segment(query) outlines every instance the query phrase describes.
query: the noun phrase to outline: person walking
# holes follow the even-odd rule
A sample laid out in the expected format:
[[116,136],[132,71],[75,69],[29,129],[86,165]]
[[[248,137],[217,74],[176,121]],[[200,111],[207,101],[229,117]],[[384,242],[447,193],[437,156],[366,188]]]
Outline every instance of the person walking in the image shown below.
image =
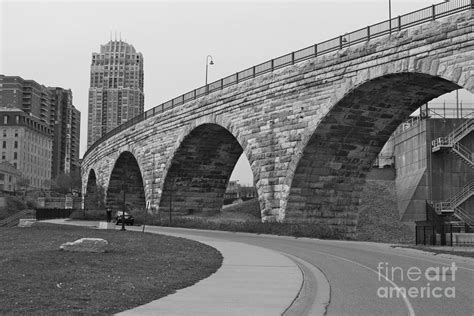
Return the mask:
[[112,211],[110,207],[109,206],[106,210],[107,216],[107,222],[111,222],[112,218]]

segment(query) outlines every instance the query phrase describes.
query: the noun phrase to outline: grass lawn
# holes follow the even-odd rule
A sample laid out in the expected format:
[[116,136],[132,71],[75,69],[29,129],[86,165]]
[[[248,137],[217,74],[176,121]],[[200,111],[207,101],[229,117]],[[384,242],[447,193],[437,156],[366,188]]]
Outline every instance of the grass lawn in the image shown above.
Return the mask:
[[[29,228],[0,228],[0,314],[42,314],[46,315],[85,314],[111,314],[138,306],[173,293],[179,289],[187,287],[212,274],[222,265],[222,255],[213,248],[190,240],[160,235],[127,231],[95,230],[86,228],[38,223]],[[76,240],[83,237],[104,238],[109,242],[110,251],[103,253],[85,253],[60,251],[59,246],[64,242]]]

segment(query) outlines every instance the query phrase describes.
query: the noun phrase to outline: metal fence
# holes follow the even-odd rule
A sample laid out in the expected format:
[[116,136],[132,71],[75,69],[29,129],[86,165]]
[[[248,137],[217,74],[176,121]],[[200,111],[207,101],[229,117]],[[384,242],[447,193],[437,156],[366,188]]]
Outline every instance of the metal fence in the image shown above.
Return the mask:
[[450,246],[470,246],[474,245],[472,238],[468,238],[470,232],[472,236],[469,225],[461,225],[446,224],[442,225],[424,225],[416,226],[416,235],[415,240],[417,245],[427,245]]
[[52,208],[48,209],[44,208],[45,209],[36,209],[36,219],[39,220],[53,219],[62,218],[68,218],[74,210],[72,209],[66,209]]
[[220,90],[229,86],[296,63],[360,43],[417,25],[438,19],[453,14],[474,8],[474,0],[452,0],[449,2],[445,2],[437,4],[372,25],[354,31],[299,50],[273,59],[246,69],[193,90],[142,113],[105,134],[89,147],[84,156],[84,157],[102,142],[122,131],[148,118],[195,99],[216,91]]

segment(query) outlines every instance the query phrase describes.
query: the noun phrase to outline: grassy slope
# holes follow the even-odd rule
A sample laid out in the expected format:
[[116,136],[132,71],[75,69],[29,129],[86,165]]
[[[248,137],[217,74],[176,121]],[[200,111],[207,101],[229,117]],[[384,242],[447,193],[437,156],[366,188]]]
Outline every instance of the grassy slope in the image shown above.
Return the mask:
[[224,207],[221,213],[217,218],[221,218],[223,220],[250,221],[254,221],[259,222],[261,221],[261,215],[260,206],[257,198],[240,203],[236,204],[231,204]]
[[[56,315],[81,314],[111,314],[140,305],[170,294],[177,290],[191,285],[215,272],[222,263],[222,255],[212,247],[188,240],[153,234],[104,230],[93,230],[79,227],[37,224],[30,228],[0,228],[0,272],[0,314],[33,314]],[[109,242],[111,249],[105,253],[84,253],[59,251],[59,246],[66,241],[73,241],[83,237],[105,238]]]
[[395,189],[395,185],[393,180],[368,180],[362,193],[362,205],[360,206],[359,221],[357,229],[357,240],[397,243],[405,243],[414,241],[414,232],[407,224],[400,222],[398,214]]
[[[395,185],[393,178],[393,171],[389,170],[372,170],[362,193],[362,204],[360,208],[356,239],[363,241],[372,241],[394,243],[414,243],[414,232],[410,226],[399,221],[396,198]],[[247,231],[254,227],[250,223],[260,223],[260,213],[259,204],[257,199],[253,199],[239,204],[233,204],[225,207],[221,213],[216,215],[202,217],[205,221],[214,223],[219,225],[219,229],[230,229],[224,224],[231,223],[235,223],[231,228],[236,231],[242,230]],[[295,228],[291,227],[281,234],[292,234]],[[249,229],[244,229],[236,224],[241,223]],[[197,217],[196,216],[186,216],[182,218],[192,219]],[[206,228],[205,225],[201,228]]]
[[[359,220],[356,239],[363,241],[373,241],[395,243],[409,243],[414,242],[414,231],[407,224],[400,222],[398,214],[396,198],[395,185],[393,178],[392,170],[374,170],[370,173],[372,179],[368,179],[362,193],[362,206],[360,207]],[[230,205],[224,208],[222,214],[207,219],[217,222],[224,222],[233,220],[240,221],[248,220],[255,221],[260,221],[259,216],[260,211],[258,201],[259,200],[255,199],[239,204]]]

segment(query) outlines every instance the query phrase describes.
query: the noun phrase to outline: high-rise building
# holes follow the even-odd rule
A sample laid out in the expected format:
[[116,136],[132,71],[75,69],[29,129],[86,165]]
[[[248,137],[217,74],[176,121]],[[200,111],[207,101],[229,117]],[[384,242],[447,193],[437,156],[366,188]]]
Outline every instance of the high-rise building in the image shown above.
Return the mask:
[[51,108],[51,97],[48,88],[32,80],[25,80],[17,76],[6,76],[0,75],[0,93],[2,96],[2,102],[1,106],[12,108],[19,108],[37,118],[46,124],[50,124]]
[[[0,106],[11,109],[21,109],[24,113],[28,114],[32,122],[38,121],[46,128],[52,132],[48,136],[52,138],[52,147],[49,159],[49,180],[55,178],[58,174],[72,172],[79,169],[80,112],[72,105],[72,92],[58,87],[46,87],[32,80],[25,80],[17,76],[8,76],[0,75]],[[30,173],[31,168],[21,169],[25,177],[30,178],[32,184],[34,175]],[[5,151],[5,157],[13,153],[7,154]],[[41,181],[35,181],[38,185]],[[33,149],[30,145],[28,148]]]
[[143,86],[144,82],[143,57],[141,53],[137,52],[133,46],[121,40],[111,40],[107,44],[101,45],[100,53],[93,53],[92,57],[90,81],[88,116],[88,134],[87,147],[89,147],[104,134],[144,111],[144,99]]
[[51,110],[51,119],[50,124],[53,129],[54,138],[53,142],[52,177],[53,179],[60,174],[73,172],[79,170],[78,160],[79,142],[80,136],[79,132],[80,120],[80,113],[72,104],[72,94],[71,90],[67,90],[57,87],[53,88],[48,88],[50,92],[52,105]]
[[8,162],[22,174],[22,177],[29,179],[31,188],[44,188],[48,186],[48,182],[51,178],[51,172],[52,152],[53,144],[52,129],[38,118],[18,108],[12,108],[0,107],[0,144],[1,162]]
[[80,129],[81,115],[80,111],[73,107],[72,108],[71,133],[71,152],[70,156],[71,166],[71,172],[80,172],[81,164],[80,155],[79,157],[80,151]]

